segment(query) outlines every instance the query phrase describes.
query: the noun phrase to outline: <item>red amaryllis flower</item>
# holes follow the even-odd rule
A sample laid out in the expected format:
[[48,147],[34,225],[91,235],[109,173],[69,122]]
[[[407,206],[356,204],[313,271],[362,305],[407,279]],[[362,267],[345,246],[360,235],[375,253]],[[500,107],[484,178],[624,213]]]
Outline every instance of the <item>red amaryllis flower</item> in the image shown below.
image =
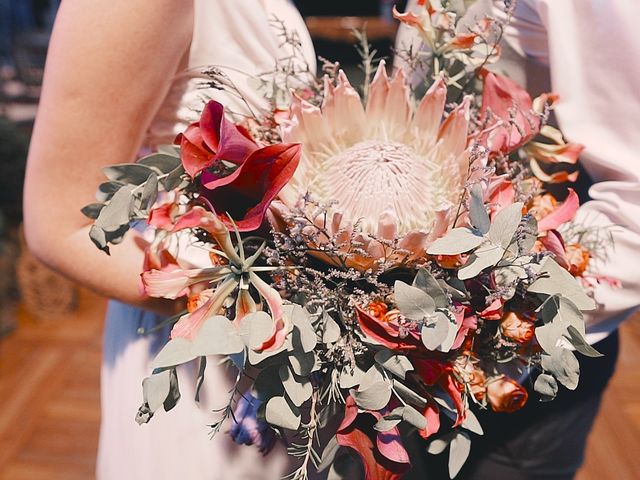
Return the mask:
[[402,444],[399,430],[395,427],[385,432],[376,432],[372,426],[384,415],[382,413],[369,411],[359,414],[358,408],[353,397],[349,396],[346,401],[346,406],[344,418],[336,434],[336,438],[339,445],[349,447],[356,451],[363,461],[365,472],[365,480],[396,480],[401,478],[410,468],[409,456]]
[[258,149],[258,145],[252,140],[248,132],[242,127],[231,122],[225,118],[223,105],[215,101],[210,101],[205,107],[199,121],[189,126],[185,132],[178,135],[175,141],[181,148],[181,159],[186,172],[193,177],[206,168],[212,165],[216,160],[225,160],[233,163],[240,164],[252,153]]
[[233,222],[239,231],[251,231],[257,229],[261,225],[268,207],[282,189],[292,177],[299,163],[301,148],[300,144],[290,143],[269,146],[256,150],[230,175],[220,178],[209,172],[204,172],[202,178],[203,189],[201,193],[211,204],[216,213],[223,221],[229,225]]
[[504,76],[484,71],[484,84],[481,109],[480,114],[482,118],[489,118],[489,124],[479,140],[482,144],[486,144],[492,153],[509,153],[533,138],[540,130],[540,119],[533,110],[533,102],[529,94],[514,81]]

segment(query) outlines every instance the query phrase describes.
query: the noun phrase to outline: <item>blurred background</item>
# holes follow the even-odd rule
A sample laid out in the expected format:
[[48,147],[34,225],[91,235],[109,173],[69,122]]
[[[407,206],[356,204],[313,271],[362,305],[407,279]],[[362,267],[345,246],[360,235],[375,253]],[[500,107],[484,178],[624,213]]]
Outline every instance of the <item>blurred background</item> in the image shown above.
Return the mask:
[[[36,114],[50,30],[60,0],[0,0],[0,399],[0,480],[68,480],[93,478],[100,422],[99,388],[102,322],[106,301],[51,272],[34,259],[25,247],[21,232],[22,212],[22,186],[30,134]],[[640,478],[640,373],[633,353],[640,351],[640,319],[634,318],[622,327],[622,348],[617,372],[610,386],[590,441],[585,465],[577,480],[632,479]],[[353,29],[366,29],[370,44],[384,56],[390,54],[397,26],[391,15],[393,0],[295,0],[309,27],[318,55],[340,63],[357,84],[359,56],[354,47]],[[401,11],[405,2],[396,2]]]

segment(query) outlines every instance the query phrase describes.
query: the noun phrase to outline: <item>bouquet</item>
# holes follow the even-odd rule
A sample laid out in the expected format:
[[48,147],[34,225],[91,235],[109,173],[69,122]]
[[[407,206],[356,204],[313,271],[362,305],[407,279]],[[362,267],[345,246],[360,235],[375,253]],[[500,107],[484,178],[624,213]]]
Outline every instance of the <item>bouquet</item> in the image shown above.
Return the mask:
[[[300,463],[290,478],[305,479],[311,471],[328,469],[345,448],[360,456],[367,479],[398,479],[411,468],[404,442],[418,435],[427,441],[429,453],[449,452],[449,474],[454,478],[468,456],[472,437],[484,433],[474,411],[516,412],[528,401],[531,390],[540,401],[552,400],[560,387],[575,389],[580,375],[576,351],[587,356],[600,355],[585,340],[583,312],[596,308],[588,288],[602,279],[590,274],[591,260],[599,251],[599,236],[571,221],[580,203],[574,190],[564,188],[562,199],[551,193],[553,185],[575,180],[581,146],[565,142],[560,132],[546,123],[557,97],[549,94],[533,99],[513,81],[485,68],[499,57],[499,43],[504,25],[487,17],[464,29],[459,25],[465,2],[421,2],[421,12],[395,13],[396,19],[416,29],[429,49],[397,51],[404,64],[390,78],[384,61],[377,62],[361,34],[365,80],[361,95],[334,63],[325,62],[323,79],[316,78],[309,68],[291,62],[254,81],[272,108],[234,123],[219,102],[206,103],[198,122],[192,124],[170,145],[134,164],[119,164],[104,169],[109,180],[99,187],[98,202],[83,209],[94,220],[90,239],[107,254],[135,222],[145,221],[153,235],[146,249],[142,280],[147,296],[186,300],[187,310],[172,319],[171,337],[155,359],[151,375],[142,381],[143,401],[136,420],[145,424],[161,409],[170,411],[180,398],[175,367],[188,362],[199,362],[198,390],[210,356],[221,356],[237,373],[237,381],[213,429],[215,434],[226,424],[235,440],[268,451],[279,437]],[[191,265],[179,256],[185,241],[207,251],[209,265]],[[221,69],[207,71],[213,87],[234,90]],[[408,81],[427,70],[422,83]]]

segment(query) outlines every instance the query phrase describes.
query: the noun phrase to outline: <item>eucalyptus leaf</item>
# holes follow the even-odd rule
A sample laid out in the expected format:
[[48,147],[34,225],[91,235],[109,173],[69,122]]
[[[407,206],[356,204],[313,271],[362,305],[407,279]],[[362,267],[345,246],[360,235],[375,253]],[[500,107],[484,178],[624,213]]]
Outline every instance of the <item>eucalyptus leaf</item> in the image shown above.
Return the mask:
[[483,435],[484,433],[483,429],[477,417],[474,412],[468,409],[466,413],[466,417],[462,424],[462,427],[478,435]]
[[172,171],[166,176],[162,182],[163,187],[166,191],[170,191],[180,187],[183,184],[185,172],[183,167],[184,166],[180,165]]
[[427,448],[427,453],[435,455],[440,454],[446,450],[450,443],[454,435],[449,434],[439,438],[435,439],[430,442]]
[[160,175],[169,173],[179,166],[181,163],[179,156],[170,155],[165,153],[153,153],[138,160],[137,164],[146,166],[156,171]]
[[273,331],[273,320],[269,314],[263,311],[259,311],[246,315],[240,323],[238,331],[240,337],[246,346],[250,349],[257,349],[270,337]]
[[482,188],[480,184],[475,184],[471,189],[470,194],[469,215],[472,225],[477,231],[483,235],[487,234],[489,230],[491,222],[484,203]]
[[170,375],[169,390],[167,397],[164,402],[163,406],[165,411],[169,411],[173,409],[177,404],[181,396],[179,388],[178,381],[177,373],[175,368],[169,370]]
[[449,475],[451,479],[455,478],[466,461],[470,453],[471,445],[471,440],[468,434],[464,432],[457,432],[451,441],[450,446],[449,461],[448,463]]
[[121,182],[109,181],[100,184],[96,193],[96,199],[100,202],[105,202],[112,198],[115,193],[126,184]]
[[149,210],[153,205],[156,201],[158,194],[158,177],[156,173],[152,172],[149,176],[144,185],[140,199],[140,208],[145,212]]
[[92,203],[87,205],[81,209],[81,213],[82,213],[87,217],[94,220],[99,216],[100,211],[104,208],[105,204],[103,203]]
[[[298,305],[287,305],[282,309],[285,310],[284,315],[289,315],[292,320],[294,326],[292,339],[294,343],[294,348],[299,345],[304,352],[307,353],[313,351],[317,343],[317,336],[314,328],[310,320],[309,313],[303,308]],[[288,310],[292,313],[289,314],[287,310]]]
[[354,369],[350,371],[346,366],[340,375],[339,384],[341,389],[348,389],[360,384],[365,374],[365,372],[356,365]]
[[170,370],[166,370],[152,375],[144,379],[142,383],[144,400],[148,405],[151,412],[156,412],[164,403],[169,393],[170,385]]
[[234,324],[224,316],[216,315],[206,320],[197,333],[195,338],[192,343],[192,353],[197,356],[216,355],[226,355],[237,354],[243,351],[245,346]]
[[443,288],[452,298],[453,300],[462,301],[469,299],[469,295],[467,290],[463,281],[453,276],[446,280],[448,281],[440,280],[438,282]]
[[422,290],[407,284],[401,281],[396,281],[394,287],[394,291],[396,303],[401,313],[410,319],[419,321],[431,315],[435,312],[435,302],[429,295]]
[[458,327],[455,321],[455,319],[451,318],[446,314],[442,312],[437,312],[435,315],[442,319],[441,322],[444,323],[444,319],[447,319],[447,335],[441,344],[437,348],[437,350],[444,353],[449,352],[454,343],[457,336],[458,331]]
[[541,365],[544,370],[550,373],[562,384],[567,388],[574,391],[578,385],[580,370],[579,363],[572,351],[560,347],[556,347],[547,354],[543,354],[541,358]]
[[279,376],[285,390],[287,396],[296,407],[299,407],[311,397],[313,389],[311,383],[307,377],[299,377],[294,374],[290,367],[283,365],[279,368]]
[[283,397],[273,397],[266,403],[265,415],[265,419],[269,424],[291,430],[297,430],[300,425],[300,413],[298,409],[287,401],[287,399]]
[[383,417],[376,422],[375,426],[374,424],[374,429],[379,432],[386,432],[396,427],[402,421],[402,417],[398,418],[394,417],[395,418],[389,418]]
[[478,275],[485,269],[494,266],[503,258],[505,251],[502,247],[489,243],[488,242],[473,252],[463,267],[460,268],[458,272],[458,278],[461,280],[465,280],[476,277]]
[[333,462],[337,454],[340,447],[337,440],[337,436],[333,435],[325,447],[321,456],[321,460],[317,467],[317,472],[319,473],[327,469]]
[[467,252],[476,248],[484,241],[484,237],[479,233],[464,227],[459,228],[455,228],[450,231],[443,237],[437,240],[428,247],[427,253],[431,255],[455,255]]
[[263,369],[258,374],[254,383],[253,387],[256,393],[257,398],[263,402],[269,400],[270,398],[283,396],[284,392],[284,387],[280,378],[278,365],[274,365]]
[[443,312],[436,312],[423,326],[421,330],[421,341],[428,350],[435,351],[445,344],[450,337],[451,323],[448,317]]
[[488,238],[494,245],[502,247],[502,249],[507,249],[511,243],[521,221],[523,204],[520,201],[504,208],[495,216],[488,233]]
[[420,409],[424,408],[427,404],[427,400],[423,397],[419,395],[411,389],[407,387],[401,382],[394,379],[392,382],[394,392],[399,396],[407,403],[415,406]]
[[126,163],[124,164],[111,165],[103,168],[102,171],[107,178],[112,181],[118,181],[126,184],[138,186],[145,182],[153,170],[147,166],[135,163]]
[[180,157],[180,153],[181,151],[179,146],[178,145],[170,144],[161,144],[157,146],[157,150],[159,154],[167,155],[172,156],[179,159]]
[[192,352],[192,342],[189,340],[181,337],[177,337],[169,341],[160,351],[153,361],[151,365],[153,369],[159,369],[176,366],[190,361],[194,359],[198,356]]
[[100,212],[94,224],[104,230],[110,229],[116,229],[129,223],[131,216],[135,199],[132,192],[133,188],[129,186],[124,186],[117,191],[106,206]]
[[413,366],[407,357],[392,352],[385,349],[376,353],[375,357],[375,361],[386,370],[398,377],[404,380],[407,372],[414,370]]
[[98,248],[103,251],[109,255],[110,253],[109,248],[107,244],[107,240],[106,235],[103,229],[95,225],[91,225],[89,232],[89,236],[92,241],[96,246]]
[[412,286],[421,289],[434,300],[436,308],[447,308],[450,302],[448,297],[438,282],[428,270],[421,268],[414,279]]
[[293,352],[289,354],[288,360],[293,370],[296,375],[304,376],[308,376],[314,369],[316,365],[316,358],[314,352],[310,352],[306,353],[302,352]]
[[534,390],[542,396],[541,401],[548,401],[552,400],[556,397],[558,389],[558,385],[555,378],[551,375],[542,373],[538,376],[534,384]]
[[604,356],[599,352],[587,342],[583,336],[573,325],[569,325],[567,330],[569,337],[570,342],[577,351],[586,356],[594,358]]
[[537,293],[551,296],[558,295],[565,297],[576,305],[579,310],[591,310],[595,309],[595,301],[589,297],[573,276],[555,262],[550,256],[544,259],[538,274],[537,279],[529,286],[528,291],[533,293]]
[[419,430],[424,430],[427,426],[427,421],[424,415],[410,405],[402,407],[402,419],[414,427]]
[[557,323],[549,323],[535,328],[535,337],[542,348],[545,352],[549,352],[556,348],[558,342],[562,337],[565,327]]
[[391,398],[392,391],[390,382],[386,381],[379,381],[362,390],[362,384],[359,390],[357,391],[352,390],[352,394],[358,407],[367,410],[373,411],[380,410],[387,406]]
[[330,315],[325,312],[323,315],[324,323],[324,329],[322,339],[325,344],[331,344],[336,342],[340,339],[341,333],[340,327]]

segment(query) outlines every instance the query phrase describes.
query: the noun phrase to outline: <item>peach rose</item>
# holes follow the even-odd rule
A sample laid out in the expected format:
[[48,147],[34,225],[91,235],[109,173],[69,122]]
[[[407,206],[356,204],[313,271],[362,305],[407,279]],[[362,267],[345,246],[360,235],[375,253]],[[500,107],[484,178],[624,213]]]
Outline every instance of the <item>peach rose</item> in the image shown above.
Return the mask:
[[500,326],[500,330],[503,336],[521,344],[528,343],[533,338],[535,331],[534,322],[521,315],[509,311],[502,319]]
[[568,270],[573,276],[577,277],[582,276],[588,267],[590,259],[589,251],[584,247],[576,243],[565,246],[565,257],[569,266]]
[[514,380],[504,375],[492,378],[488,381],[487,388],[487,397],[492,409],[496,412],[502,412],[511,413],[516,411],[523,407],[526,403],[528,398],[528,393],[526,389]]

